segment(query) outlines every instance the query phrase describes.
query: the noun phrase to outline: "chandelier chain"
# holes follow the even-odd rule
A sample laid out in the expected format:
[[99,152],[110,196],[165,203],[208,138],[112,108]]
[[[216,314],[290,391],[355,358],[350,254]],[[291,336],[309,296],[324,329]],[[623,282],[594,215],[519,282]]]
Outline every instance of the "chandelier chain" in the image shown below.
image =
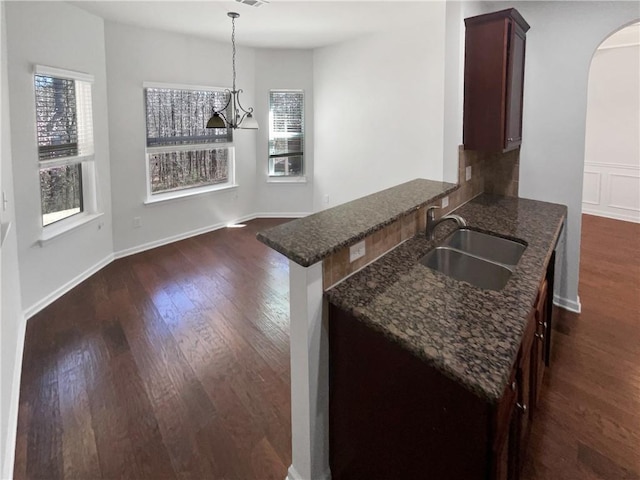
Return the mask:
[[232,18],[232,57],[233,79],[233,91],[237,90],[236,89],[236,57],[235,34],[235,18]]
[[258,125],[253,116],[254,109],[250,107],[246,109],[241,105],[239,96],[242,90],[236,90],[236,55],[235,32],[235,21],[240,15],[235,12],[228,12],[226,15],[232,19],[232,33],[231,37],[232,47],[232,73],[233,83],[232,90],[225,89],[227,96],[226,103],[217,110],[214,108],[212,116],[207,123],[206,128],[228,128],[235,129],[239,128],[252,129],[258,129]]

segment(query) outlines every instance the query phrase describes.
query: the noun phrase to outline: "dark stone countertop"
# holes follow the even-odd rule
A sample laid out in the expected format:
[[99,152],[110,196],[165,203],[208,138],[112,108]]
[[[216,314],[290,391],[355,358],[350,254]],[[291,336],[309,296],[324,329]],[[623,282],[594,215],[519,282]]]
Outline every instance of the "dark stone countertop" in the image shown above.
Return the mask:
[[478,396],[494,404],[501,397],[517,355],[528,317],[568,210],[562,205],[523,199],[494,196],[483,194],[455,211],[467,221],[469,227],[523,240],[528,245],[505,288],[500,291],[484,290],[453,279],[420,264],[418,260],[454,229],[453,222],[446,222],[437,228],[436,242],[427,241],[424,234],[417,235],[325,293],[329,302],[354,315],[357,319],[413,353]]
[[302,266],[307,267],[318,262],[341,248],[352,245],[370,234],[391,223],[405,214],[409,213],[456,190],[458,186],[450,183],[421,179],[416,179],[402,184],[314,214],[268,229],[257,234],[259,240]]

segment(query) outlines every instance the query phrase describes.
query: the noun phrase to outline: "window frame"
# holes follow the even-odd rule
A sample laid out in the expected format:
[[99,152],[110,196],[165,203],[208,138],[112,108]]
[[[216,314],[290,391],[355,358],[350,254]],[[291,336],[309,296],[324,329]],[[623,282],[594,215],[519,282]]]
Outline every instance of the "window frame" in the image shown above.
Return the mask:
[[[94,76],[87,73],[35,64],[31,75],[34,101],[34,127],[36,151],[36,167],[38,178],[38,191],[40,198],[40,227],[41,231],[39,241],[41,245],[54,238],[89,222],[103,215],[98,208],[96,163],[95,156],[95,139],[93,123],[94,86],[95,80]],[[35,76],[43,76],[62,79],[73,80],[75,89],[78,82],[83,82],[89,86],[88,92],[91,97],[87,100],[90,111],[81,116],[79,105],[82,100],[76,96],[76,113],[78,125],[78,136],[81,129],[90,133],[91,139],[88,145],[89,151],[82,151],[79,144],[77,155],[52,158],[40,160],[39,141],[37,126],[37,101],[35,82]],[[79,165],[81,171],[79,184],[81,193],[80,197],[81,211],[44,225],[44,214],[42,208],[42,189],[40,183],[40,172],[45,168],[62,167],[69,165]]]
[[[147,116],[146,93],[147,88],[159,89],[202,91],[224,92],[230,90],[229,88],[186,84],[162,83],[154,82],[143,82],[144,124],[145,135],[144,139],[145,175],[145,191],[146,197],[143,203],[146,205],[208,193],[227,190],[237,188],[235,161],[235,131],[231,142],[206,142],[187,144],[179,144],[156,146],[147,146],[148,133]],[[226,182],[217,183],[198,186],[187,186],[183,188],[168,191],[152,193],[150,165],[151,155],[159,153],[169,153],[183,151],[203,151],[216,149],[226,149],[228,153],[228,178]]]
[[[304,89],[270,89],[269,94],[268,105],[269,125],[267,147],[267,183],[306,183],[306,171],[307,167],[305,158],[306,144],[306,94]],[[301,135],[302,141],[302,147],[301,156],[302,167],[300,173],[296,174],[273,174],[273,164],[272,160],[278,157],[272,157],[270,153],[270,144],[272,140],[272,129],[271,106],[271,92],[302,94],[302,112],[301,119],[302,131]]]

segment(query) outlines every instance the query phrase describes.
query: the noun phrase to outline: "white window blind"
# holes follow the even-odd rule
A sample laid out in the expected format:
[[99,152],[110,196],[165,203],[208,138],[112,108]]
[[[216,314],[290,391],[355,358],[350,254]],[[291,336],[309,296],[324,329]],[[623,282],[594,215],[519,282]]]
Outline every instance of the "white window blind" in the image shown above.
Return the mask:
[[[36,107],[36,124],[39,160],[43,161],[71,157],[90,157],[94,154],[93,136],[91,77],[78,73],[79,78],[71,78],[73,73],[44,67],[36,68],[34,80]],[[51,70],[55,73],[50,74],[47,70]],[[60,77],[55,74],[61,72]]]
[[304,92],[291,90],[272,90],[270,94],[269,145],[269,174],[277,176],[295,176],[303,174],[304,136]]
[[77,113],[78,117],[78,142],[79,156],[84,157],[93,157],[94,153],[93,124],[92,99],[92,87],[91,83],[84,81],[76,80]]

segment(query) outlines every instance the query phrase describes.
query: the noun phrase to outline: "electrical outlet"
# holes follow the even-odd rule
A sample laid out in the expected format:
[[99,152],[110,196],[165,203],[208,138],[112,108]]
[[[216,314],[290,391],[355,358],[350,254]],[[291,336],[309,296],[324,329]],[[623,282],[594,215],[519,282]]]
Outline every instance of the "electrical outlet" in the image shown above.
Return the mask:
[[472,176],[472,166],[467,166],[465,170],[466,181],[467,181],[471,180]]
[[449,198],[450,197],[446,196],[442,198],[441,204],[441,208],[445,208],[448,207],[449,203]]
[[325,194],[323,198],[324,198],[324,202],[325,204],[329,204],[329,195],[327,194]]
[[133,228],[140,228],[141,226],[141,217],[134,217],[133,220]]
[[350,247],[349,253],[350,255],[350,262],[353,262],[358,259],[363,257],[365,255],[366,251],[365,245],[365,241],[362,241]]

